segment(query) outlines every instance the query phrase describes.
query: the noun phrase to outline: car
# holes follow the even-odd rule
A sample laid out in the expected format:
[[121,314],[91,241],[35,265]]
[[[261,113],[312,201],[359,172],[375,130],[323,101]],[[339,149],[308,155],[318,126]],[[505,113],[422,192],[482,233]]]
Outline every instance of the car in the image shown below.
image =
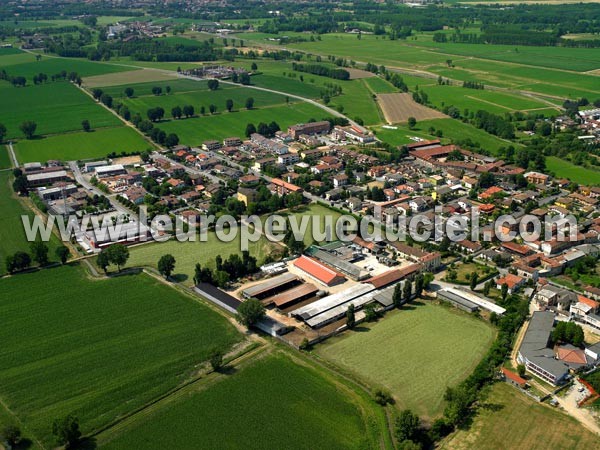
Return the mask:
[[585,391],[585,388],[584,387],[580,387],[578,390],[579,393],[580,391],[580,393]]

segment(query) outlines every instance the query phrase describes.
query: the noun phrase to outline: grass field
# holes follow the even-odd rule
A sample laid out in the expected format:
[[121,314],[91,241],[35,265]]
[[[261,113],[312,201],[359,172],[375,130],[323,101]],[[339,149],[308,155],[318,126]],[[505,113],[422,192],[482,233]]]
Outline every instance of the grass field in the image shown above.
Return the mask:
[[12,165],[9,154],[8,148],[4,145],[0,145],[0,169],[3,169],[10,168]]
[[[6,257],[13,254],[17,251],[24,251],[29,253],[30,249],[30,244],[27,240],[20,215],[28,215],[33,218],[33,212],[24,208],[14,195],[11,184],[12,182],[12,173],[9,171],[0,172],[0,210],[2,214],[0,218],[0,274],[6,273]],[[53,236],[48,244],[49,248],[49,260],[56,261],[55,250],[58,245],[58,239]]]
[[552,156],[548,156],[546,159],[546,166],[547,170],[554,173],[559,178],[567,178],[576,183],[588,185],[600,185],[600,170],[588,169],[574,164],[568,161]]
[[484,403],[470,428],[465,430],[461,430],[451,436],[442,444],[441,448],[457,450],[475,449],[480,450],[494,450],[500,448],[524,449],[543,448],[551,448],[557,450],[584,450],[598,447],[598,438],[585,429],[572,418],[546,405],[542,405],[520,393],[513,387],[505,383],[498,383],[491,388],[490,395]]
[[[265,357],[212,385],[207,389],[197,392],[133,424],[131,428],[101,448],[108,450],[127,449],[142,447],[149,450],[168,448],[172,449],[203,448],[236,449],[279,449],[286,448],[309,449],[349,449],[380,448],[379,437],[375,432],[384,433],[383,430],[372,429],[378,425],[373,416],[374,403],[364,404],[364,400],[315,370],[282,354],[276,354]],[[177,429],[177,433],[166,432]]]
[[485,323],[457,310],[429,304],[419,304],[388,314],[376,324],[367,324],[352,332],[345,333],[340,337],[330,339],[324,344],[317,347],[316,351],[320,356],[337,364],[375,386],[383,386],[392,392],[400,408],[409,408],[421,415],[431,418],[436,416],[443,410],[443,397],[446,387],[456,385],[468,375],[486,352],[494,337],[494,330]]
[[89,280],[81,267],[74,264],[0,280],[0,312],[4,323],[0,330],[0,395],[8,407],[46,444],[51,441],[51,421],[71,413],[79,418],[83,432],[87,433],[142,405],[189,378],[197,364],[207,359],[211,349],[216,347],[226,349],[241,339],[236,330],[222,317],[207,307],[146,275],[131,275],[105,280]]
[[125,83],[136,82],[136,83],[151,82],[169,80],[176,80],[177,75],[175,72],[171,73],[153,70],[140,70],[134,69],[129,71],[112,73],[87,77],[83,81],[83,86],[90,88],[121,85]]
[[[64,70],[77,72],[79,76],[84,77],[116,72],[131,71],[132,67],[125,67],[117,65],[90,61],[82,59],[70,58],[58,58],[43,56],[40,61],[35,61],[35,56],[28,54],[32,62],[26,62],[11,65],[6,71],[13,76],[23,76],[27,78],[28,83],[32,84],[32,77],[40,72],[45,73],[49,76],[56,74]],[[3,62],[3,58],[0,58],[0,66]]]
[[335,225],[337,220],[341,215],[340,213],[318,204],[313,203],[309,206],[301,209],[296,212],[291,213],[296,219],[299,227],[301,226],[302,216],[309,216],[309,219],[304,238],[304,244],[307,246],[313,244],[313,221],[313,217],[318,217],[318,233],[326,233],[327,230],[326,225],[326,217],[328,216],[332,217],[331,222],[333,226],[330,230],[333,237],[335,234]]
[[92,99],[69,82],[58,82],[27,86],[23,88],[16,88],[3,80],[0,84],[0,96],[3,100],[0,104],[0,122],[7,127],[7,138],[20,138],[25,137],[19,128],[21,123],[27,120],[31,120],[37,123],[36,135],[43,135],[83,129],[80,122],[85,119],[89,120],[94,128],[120,125],[121,123],[119,119],[95,103]]
[[168,133],[175,133],[180,137],[180,142],[192,146],[198,146],[204,141],[210,139],[221,140],[226,137],[233,136],[245,137],[246,124],[252,123],[256,126],[261,122],[269,123],[274,120],[280,125],[281,129],[286,129],[290,125],[307,122],[311,118],[318,120],[328,117],[328,113],[313,105],[305,103],[295,103],[297,104],[268,107],[260,107],[254,110],[242,110],[230,113],[225,112],[219,114],[187,119],[165,121],[157,124],[160,129]]
[[121,127],[105,128],[86,133],[82,131],[30,140],[22,140],[14,147],[19,163],[32,162],[44,162],[51,159],[56,159],[64,161],[88,159],[103,157],[111,153],[132,152],[141,151],[152,148],[151,144],[145,140],[134,130],[128,127],[122,126]]
[[[138,266],[148,266],[156,268],[159,258],[167,253],[174,256],[176,260],[176,267],[173,275],[188,285],[193,285],[194,267],[197,262],[203,266],[207,265],[214,269],[214,259],[218,254],[225,260],[230,254],[237,253],[241,255],[239,239],[229,242],[220,242],[212,231],[205,242],[180,242],[173,240],[162,243],[154,243],[137,246],[130,249],[131,256],[127,264],[129,267]],[[249,250],[252,256],[256,257],[259,263],[275,248],[275,244],[269,242],[265,238],[261,238],[258,242],[249,244]]]

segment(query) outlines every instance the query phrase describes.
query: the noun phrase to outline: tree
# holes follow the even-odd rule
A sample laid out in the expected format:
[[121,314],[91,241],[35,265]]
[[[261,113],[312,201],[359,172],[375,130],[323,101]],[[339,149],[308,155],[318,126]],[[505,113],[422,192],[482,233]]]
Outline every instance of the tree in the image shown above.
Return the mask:
[[209,105],[209,110],[211,114],[215,114],[217,110],[217,109],[216,105],[212,104]]
[[355,308],[353,304],[351,303],[348,307],[346,314],[346,324],[349,329],[353,329],[354,328],[356,324],[355,313]]
[[127,98],[132,98],[134,94],[134,89],[130,87],[126,87],[128,88],[125,88],[124,92]]
[[397,283],[394,289],[393,296],[393,303],[396,308],[400,308],[403,302],[402,294],[402,290],[401,283]]
[[108,267],[110,263],[110,259],[107,251],[104,248],[99,254],[97,258],[96,264],[106,273]]
[[185,118],[193,117],[195,113],[195,110],[193,106],[191,105],[185,105],[183,108],[183,114],[187,117]]
[[422,274],[418,274],[416,277],[415,282],[415,295],[417,298],[421,297],[424,287],[424,278]]
[[5,137],[7,133],[7,130],[5,126],[1,122],[0,124],[0,143],[3,142]]
[[125,265],[129,257],[129,249],[125,245],[121,244],[111,244],[106,250],[108,255],[109,261],[117,266],[119,272],[121,271],[121,267]]
[[17,271],[23,270],[28,267],[29,267],[31,263],[31,259],[30,255],[25,252],[21,251],[17,251],[14,255],[6,257],[6,265],[8,273],[13,273]]
[[81,436],[81,432],[79,428],[79,422],[77,418],[71,415],[69,415],[62,419],[56,419],[53,424],[52,429],[53,434],[56,438],[57,443],[60,445],[64,445],[67,449],[75,447],[78,443]]
[[199,262],[195,264],[194,273],[194,278],[193,276],[194,285],[198,285],[201,281],[202,283],[202,268]]
[[211,353],[209,357],[209,361],[213,371],[218,372],[222,369],[224,364],[223,357],[224,357],[223,352],[217,349],[216,349],[211,352]]
[[172,117],[176,119],[180,119],[183,113],[182,109],[180,106],[176,106],[172,108],[171,113]]
[[11,447],[15,447],[20,443],[21,439],[21,430],[17,426],[9,425],[4,427],[0,435],[5,442]]
[[517,364],[517,372],[520,377],[524,377],[526,372],[526,369],[524,365],[523,364],[519,364],[518,366]]
[[245,133],[246,137],[250,137],[253,134],[257,132],[255,125],[251,123],[250,123],[248,124],[247,124]]
[[104,104],[106,107],[111,108],[112,108],[113,102],[113,97],[105,93],[100,97],[100,102]]
[[502,301],[505,301],[507,297],[508,293],[508,285],[505,283],[503,283],[501,287],[501,295]]
[[400,442],[408,440],[415,441],[420,429],[421,423],[419,416],[415,414],[409,409],[405,409],[398,414],[395,425],[395,432],[397,440]]
[[492,286],[492,281],[490,280],[484,284],[483,293],[486,296],[488,296]]
[[245,104],[245,108],[249,110],[253,109],[254,105],[254,98],[250,97],[248,99],[247,97]]
[[200,109],[200,113],[201,115],[205,115],[206,114],[206,110],[205,106],[201,106]]
[[254,71],[258,70],[258,67],[256,63],[254,61],[251,65],[251,70]]
[[92,95],[94,99],[99,100],[103,93],[103,90],[98,88],[94,88],[93,90],[92,88]]
[[58,257],[61,262],[61,264],[65,264],[67,261],[70,254],[69,250],[66,246],[62,245],[58,247],[57,247],[55,251],[56,256]]
[[154,95],[158,96],[162,94],[162,88],[157,86],[156,86],[151,89],[153,90],[151,90]]
[[408,125],[409,129],[413,129],[416,125],[417,124],[417,120],[413,117],[409,117],[408,120]]
[[213,276],[213,280],[216,285],[221,288],[225,288],[228,284],[230,280],[230,276],[228,272],[224,270],[216,270]]
[[37,129],[37,125],[35,122],[31,121],[25,121],[20,125],[20,129],[26,137],[27,139],[31,139],[34,137],[36,129]]
[[159,260],[157,265],[159,273],[166,278],[170,277],[175,267],[176,260],[171,254],[167,254],[162,256]]
[[474,291],[478,283],[478,281],[479,277],[477,272],[475,272],[471,275],[470,282],[470,288],[473,292]]
[[412,293],[412,283],[408,280],[406,280],[404,284],[403,291],[403,297],[406,303],[411,301]]
[[85,132],[89,132],[91,130],[91,126],[89,120],[86,119],[81,122],[82,128]]
[[34,241],[30,246],[31,251],[33,260],[37,262],[40,266],[44,266],[48,264],[48,251],[49,251],[48,247],[44,242],[40,241]]
[[239,305],[236,318],[238,322],[247,327],[249,327],[253,325],[263,318],[265,313],[265,309],[262,303],[258,299],[254,298],[250,298]]
[[167,95],[171,93],[172,90],[170,86],[166,86],[165,89]]
[[218,89],[219,85],[219,81],[215,79],[211,79],[210,81],[209,79],[207,85],[209,89],[213,91]]
[[174,146],[178,145],[179,141],[177,134],[171,133],[170,134],[166,136],[165,142],[164,142],[167,147],[170,148],[174,147]]
[[19,175],[21,176],[16,177],[12,185],[14,191],[17,192],[22,195],[27,195],[28,191],[28,184],[27,177],[23,175]]
[[231,112],[233,108],[234,104],[234,103],[232,99],[227,99],[226,102],[226,108],[228,112]]

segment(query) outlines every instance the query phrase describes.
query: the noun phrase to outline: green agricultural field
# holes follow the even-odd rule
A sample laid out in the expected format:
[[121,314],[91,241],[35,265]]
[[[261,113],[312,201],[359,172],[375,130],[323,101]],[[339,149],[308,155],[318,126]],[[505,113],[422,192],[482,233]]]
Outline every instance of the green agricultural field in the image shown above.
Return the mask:
[[[331,217],[332,227],[328,229],[334,237],[335,233],[335,225],[337,220],[341,215],[341,213],[328,208],[322,205],[313,203],[309,206],[291,214],[296,218],[299,227],[301,227],[301,223],[303,216],[309,216],[308,222],[304,239],[304,244],[307,246],[311,245],[314,241],[313,236],[313,221],[318,221],[318,233],[326,233],[328,228],[327,229],[328,222],[326,222],[326,217]],[[314,219],[313,217],[318,217],[318,219]]]
[[[168,254],[173,255],[176,260],[175,277],[187,285],[193,285],[194,270],[195,264],[199,263],[203,266],[208,266],[214,269],[214,259],[219,254],[224,260],[231,254],[237,253],[241,255],[241,248],[239,238],[229,242],[220,242],[214,233],[209,232],[207,242],[180,242],[174,239],[163,243],[152,243],[135,246],[130,249],[130,258],[127,264],[129,267],[140,266],[147,266],[155,268],[161,256]],[[266,256],[272,253],[278,246],[261,237],[257,243],[249,243],[249,250],[251,255],[257,258],[259,265],[263,262]]]
[[[152,87],[160,87],[163,91],[162,98],[167,97],[165,90],[168,85],[171,89],[171,96],[181,93],[188,93],[194,91],[208,91],[207,81],[186,79],[175,79],[168,81],[158,81],[135,83],[136,82],[115,86],[101,87],[102,90],[116,99],[120,99],[121,97],[125,97],[124,90],[129,87],[134,89],[134,98],[141,97],[152,96]],[[235,89],[236,86],[220,83],[220,90]]]
[[597,447],[599,439],[579,424],[576,420],[561,412],[548,406],[537,403],[508,384],[499,382],[491,388],[489,395],[480,408],[471,426],[467,429],[458,431],[441,444],[442,449],[466,449],[489,450],[500,448],[537,448],[543,441],[543,447],[559,450],[585,450]]
[[369,77],[371,78],[366,78],[362,80],[368,89],[374,93],[378,94],[379,93],[392,93],[400,91],[383,78],[379,77]]
[[[40,72],[45,73],[49,76],[59,73],[63,70],[76,72],[82,77],[132,70],[132,67],[125,67],[113,64],[103,63],[80,59],[70,58],[50,57],[43,55],[41,61],[35,61],[35,57],[31,54],[32,62],[11,65],[7,72],[13,76],[25,76],[30,84],[32,77]],[[0,57],[0,65],[3,61]]]
[[317,347],[316,352],[322,357],[331,361],[374,386],[383,386],[392,392],[400,408],[409,408],[422,415],[432,419],[440,414],[443,408],[443,397],[446,387],[456,385],[470,374],[492,343],[495,334],[493,328],[486,323],[458,310],[436,305],[419,303],[389,313],[377,323],[363,325],[356,331],[347,332]]
[[588,185],[600,185],[600,170],[587,169],[560,158],[552,156],[548,156],[546,159],[546,167],[548,172],[553,172],[557,178],[567,178],[576,183]]
[[90,159],[104,157],[113,152],[120,153],[138,152],[153,148],[153,146],[130,127],[123,127],[105,128],[88,132],[77,132],[52,136],[40,139],[22,140],[14,147],[19,163],[32,162],[44,162],[51,159],[56,159],[64,161]]
[[8,149],[6,146],[0,145],[0,169],[6,169],[12,167],[11,159],[10,158]]
[[49,448],[52,440],[51,426],[54,419],[73,414],[79,418],[83,433],[88,433],[141,406],[190,378],[198,364],[206,359],[213,348],[228,349],[242,338],[227,320],[200,302],[146,275],[128,275],[107,280],[90,280],[79,265],[69,265],[0,280],[0,312],[4,323],[0,330],[0,395],[8,408]]
[[[458,108],[462,114],[465,109],[472,111],[483,110],[493,113],[502,115],[507,112],[518,111],[522,111],[526,112],[530,110],[536,111],[540,109],[547,110],[548,104],[534,99],[496,91],[467,89],[460,86],[445,86],[439,86],[423,87],[422,89],[428,94],[430,102],[440,109],[446,106],[454,106]],[[558,108],[555,113],[559,113]]]
[[207,90],[205,82],[199,82],[199,87],[204,89],[192,89],[186,92],[179,91],[168,95],[141,95],[130,99],[122,98],[123,103],[128,106],[132,113],[139,112],[144,118],[149,108],[162,107],[165,111],[165,116],[171,118],[171,109],[176,106],[193,105],[197,114],[203,105],[208,113],[210,103],[214,104],[219,112],[226,111],[226,100],[231,99],[234,103],[234,111],[245,110],[245,102],[250,97],[254,99],[254,108],[259,109],[270,106],[286,104],[285,96],[264,91],[234,86],[228,86],[224,89],[213,91]]
[[233,136],[245,137],[246,124],[252,123],[256,126],[261,122],[269,123],[275,120],[283,130],[294,124],[307,122],[311,118],[319,120],[330,116],[327,112],[313,105],[302,102],[288,105],[258,108],[250,111],[242,110],[230,113],[222,112],[218,114],[186,119],[165,121],[155,125],[168,133],[176,133],[179,137],[181,142],[188,145],[196,146],[209,139],[221,140],[226,137]]
[[321,372],[283,354],[276,354],[264,357],[211,385],[141,418],[125,429],[119,430],[113,440],[99,447],[110,450],[138,448],[141,444],[147,450],[168,448],[176,450],[189,448],[258,449],[308,448],[313,449],[349,449],[382,448],[381,436],[387,432],[381,429],[374,403],[359,396]]
[[[11,184],[13,179],[11,171],[2,171],[0,174],[0,210],[2,214],[0,218],[0,274],[6,273],[6,257],[13,254],[17,251],[21,251],[30,252],[30,243],[27,241],[21,217],[23,215],[34,216],[33,212],[24,208],[13,193]],[[53,236],[48,244],[49,248],[49,259],[56,262],[55,250],[59,243],[58,238]]]
[[89,120],[94,128],[121,125],[120,120],[112,114],[95,103],[95,101],[69,82],[58,82],[27,86],[23,88],[15,88],[7,82],[1,81],[0,86],[0,96],[3,100],[0,104],[0,122],[7,127],[7,138],[23,138],[23,134],[19,128],[20,124],[27,120],[31,120],[37,123],[36,135],[43,135],[83,129],[80,122],[85,119]]
[[407,126],[396,125],[397,130],[392,130],[379,127],[375,127],[378,138],[393,145],[401,145],[413,142],[409,137],[419,137],[423,139],[436,139],[436,135],[428,133],[431,126],[436,130],[442,130],[443,136],[442,140],[444,143],[457,142],[469,139],[475,143],[479,143],[483,149],[488,150],[492,153],[496,153],[499,149],[510,145],[519,146],[519,144],[503,140],[471,125],[451,118],[445,119],[435,119],[423,121],[419,121],[414,129],[410,130]]

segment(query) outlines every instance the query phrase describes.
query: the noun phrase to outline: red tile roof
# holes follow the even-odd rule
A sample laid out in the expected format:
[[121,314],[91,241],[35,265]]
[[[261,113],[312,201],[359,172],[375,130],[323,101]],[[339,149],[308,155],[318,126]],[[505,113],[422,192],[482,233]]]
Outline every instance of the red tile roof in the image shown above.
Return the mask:
[[521,386],[523,386],[526,384],[526,380],[521,377],[517,374],[503,367],[502,366],[501,370],[505,377],[515,382]]
[[302,270],[324,284],[331,285],[346,278],[344,276],[313,259],[302,255],[292,264],[296,267]]

